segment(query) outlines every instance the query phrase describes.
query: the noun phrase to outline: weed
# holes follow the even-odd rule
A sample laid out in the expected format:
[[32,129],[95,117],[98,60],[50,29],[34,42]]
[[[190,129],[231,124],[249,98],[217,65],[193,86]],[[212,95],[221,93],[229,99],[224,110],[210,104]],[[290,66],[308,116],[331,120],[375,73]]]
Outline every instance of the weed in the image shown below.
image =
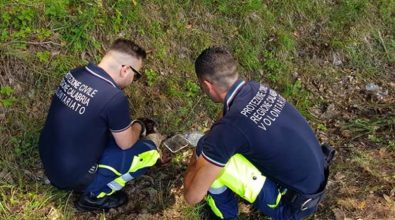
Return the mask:
[[[45,186],[35,183],[31,183],[32,187],[24,188],[26,187],[18,187],[13,185],[1,183],[0,186],[0,196],[1,200],[0,209],[0,219],[42,219],[52,215],[56,218],[66,218],[70,214],[68,210],[66,210],[67,204],[59,204],[59,201],[67,201],[68,195],[69,193],[55,191]],[[54,207],[53,201],[54,202],[58,203],[58,207]]]
[[17,99],[13,96],[14,90],[12,87],[8,86],[1,86],[0,89],[0,102],[1,106],[2,106],[7,108],[12,106],[16,100]]
[[321,131],[326,132],[328,131],[328,128],[323,124],[318,124],[317,127],[317,129]]
[[44,63],[48,62],[50,57],[50,53],[48,51],[44,51],[42,52],[40,51],[36,53],[36,57],[37,57],[39,61]]
[[391,141],[391,139],[388,143],[388,147],[391,151],[392,149],[392,152],[395,152],[395,141]]
[[188,206],[182,209],[183,217],[184,215],[186,219],[196,220],[201,219],[201,215],[203,208],[205,205],[204,203],[200,203],[200,204],[191,207],[189,206],[188,208]]
[[149,69],[145,71],[144,74],[147,78],[147,83],[150,88],[157,80],[159,75],[156,71],[153,70],[153,69]]
[[347,129],[351,130],[354,134],[353,139],[356,139],[364,137],[368,138],[372,143],[381,144],[385,143],[385,139],[383,139],[380,135],[382,132],[387,131],[391,132],[395,130],[395,117],[390,117],[386,118],[376,117],[378,118],[373,118],[367,119],[359,118],[352,121],[344,126]]
[[199,94],[200,90],[200,89],[199,85],[194,82],[190,80],[187,80],[185,86],[186,91],[185,96],[189,98],[195,97]]
[[310,100],[310,96],[309,92],[303,89],[301,80],[296,80],[294,84],[288,85],[286,86],[284,91],[283,94],[287,99],[289,101],[295,105],[296,107],[302,114],[303,115],[308,118],[310,117],[309,109],[312,105],[311,101]]
[[[288,99],[305,117],[310,118],[309,109],[320,105],[322,91],[310,90],[311,82],[320,79],[316,86],[337,82],[342,75],[354,70],[356,82],[369,80],[389,89],[389,95],[394,91],[387,84],[395,60],[394,25],[395,2],[391,0],[297,1],[288,0],[280,1],[238,0],[194,1],[137,1],[121,0],[113,1],[39,0],[0,1],[0,44],[1,54],[0,83],[0,167],[11,171],[15,184],[0,182],[0,219],[13,219],[74,218],[75,214],[70,209],[69,193],[62,192],[26,177],[22,169],[41,170],[37,148],[39,135],[53,91],[66,72],[78,66],[99,61],[107,43],[119,37],[132,38],[149,51],[143,84],[139,83],[124,91],[131,97],[134,113],[139,116],[156,117],[164,134],[182,133],[192,128],[207,129],[218,116],[224,106],[212,102],[200,89],[196,81],[193,65],[194,60],[202,50],[212,45],[225,45],[234,55],[241,67],[240,72],[243,77],[260,82],[266,81]],[[380,166],[387,167],[391,162],[387,157],[381,159],[369,148],[359,152],[357,141],[381,150],[385,149],[384,155],[395,152],[393,137],[395,120],[391,114],[376,115],[366,118],[348,111],[343,114],[351,117],[317,122],[317,129],[333,137],[333,142],[351,141],[357,149],[350,148],[351,162],[336,164],[333,170],[346,174],[345,179],[355,177],[350,168],[356,165],[365,169],[375,177],[385,177],[380,171]],[[176,212],[188,219],[200,219],[203,206],[190,208],[183,204]],[[352,132],[352,138],[339,141],[334,124]],[[342,57],[340,65],[332,65],[333,52]],[[175,166],[184,166],[184,158],[180,156],[173,161]],[[357,218],[363,214],[347,212],[349,218]],[[290,72],[298,71],[298,80],[294,81]],[[360,196],[368,197],[365,190],[361,189]],[[94,217],[106,219],[107,214]],[[328,219],[325,211],[320,218]],[[381,108],[368,100],[368,104]],[[371,185],[375,181],[365,180]],[[243,218],[251,218],[248,213]],[[168,208],[167,203],[160,206]]]
[[339,7],[334,8],[331,17],[331,25],[333,29],[341,31],[345,28],[347,29],[351,27],[353,23],[357,21],[361,18],[366,17],[367,10],[369,2],[366,0],[346,0],[341,2],[338,6]]

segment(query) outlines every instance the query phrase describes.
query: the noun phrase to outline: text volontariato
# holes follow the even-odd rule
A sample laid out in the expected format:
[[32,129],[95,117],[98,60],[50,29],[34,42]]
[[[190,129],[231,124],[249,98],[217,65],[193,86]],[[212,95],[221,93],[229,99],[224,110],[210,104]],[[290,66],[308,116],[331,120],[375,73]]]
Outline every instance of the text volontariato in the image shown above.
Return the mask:
[[286,103],[285,99],[274,91],[265,86],[261,85],[258,91],[254,97],[250,101],[242,110],[240,113],[248,118],[256,124],[257,126],[265,131],[273,124],[274,124],[276,120],[280,115]]
[[89,105],[90,100],[98,93],[98,90],[91,87],[87,85],[82,83],[76,79],[69,71],[62,80],[55,94],[61,101],[65,105],[72,110],[79,113],[81,115],[85,113],[86,109]]

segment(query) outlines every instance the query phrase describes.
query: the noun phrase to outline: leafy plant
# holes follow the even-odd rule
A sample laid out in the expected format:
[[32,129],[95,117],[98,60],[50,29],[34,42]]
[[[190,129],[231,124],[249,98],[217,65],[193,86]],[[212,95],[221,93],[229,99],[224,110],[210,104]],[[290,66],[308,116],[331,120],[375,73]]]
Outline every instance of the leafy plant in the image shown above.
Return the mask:
[[149,69],[144,72],[144,73],[147,78],[147,83],[150,88],[157,80],[159,76],[159,74],[155,71],[153,69]]
[[195,97],[199,94],[200,90],[200,89],[199,85],[192,81],[191,80],[187,80],[185,85],[186,89],[186,92],[185,96],[188,97]]
[[4,107],[11,107],[16,100],[17,99],[13,96],[14,90],[12,87],[8,86],[1,86],[0,89],[0,104]]
[[40,62],[47,63],[49,60],[50,56],[50,52],[48,51],[40,51],[36,53],[36,56]]

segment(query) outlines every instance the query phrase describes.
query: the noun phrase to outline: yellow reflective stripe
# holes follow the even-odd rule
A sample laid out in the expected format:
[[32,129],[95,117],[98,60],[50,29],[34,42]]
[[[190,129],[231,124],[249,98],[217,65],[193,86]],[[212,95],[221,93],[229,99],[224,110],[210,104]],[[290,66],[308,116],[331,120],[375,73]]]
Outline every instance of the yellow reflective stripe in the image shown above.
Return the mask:
[[[136,156],[134,156],[131,166],[128,172],[134,172],[142,168],[151,166],[155,164],[157,160],[160,156],[157,150],[151,150],[142,153]],[[127,181],[126,181],[122,175],[122,174],[112,167],[107,165],[101,164],[100,163],[97,167],[107,169],[111,171],[117,175],[118,177],[108,184],[112,184],[115,186],[111,187],[110,187],[112,191],[109,193],[102,192],[96,197],[98,198],[102,198],[104,197],[112,194],[118,190],[118,188],[121,188],[125,186]],[[118,184],[121,187],[114,187]]]
[[216,216],[222,219],[224,219],[222,212],[219,210],[215,203],[214,199],[209,195],[207,195],[206,200],[209,206],[213,212]]
[[221,188],[225,185],[218,179],[216,179],[211,185],[210,187],[213,188]]
[[279,204],[282,197],[282,195],[283,195],[287,192],[285,191],[282,192],[278,191],[278,193],[275,204],[268,204],[267,203],[268,207],[272,208],[276,208]]
[[117,175],[117,176],[121,176],[122,174],[112,167],[107,165],[101,164],[99,164],[98,167],[101,168],[107,169],[111,171]]
[[114,181],[123,187],[125,186],[126,182],[123,178],[122,176],[117,178],[114,180]]
[[105,192],[101,192],[97,197],[98,198],[102,198],[107,195]]
[[116,190],[113,190],[109,193],[102,192],[98,194],[100,195],[97,196],[97,198],[102,198],[106,196],[108,196],[114,193]]
[[119,177],[115,179],[106,185],[110,188],[114,190],[120,190],[125,186],[126,182],[123,178],[122,176],[120,177]]
[[151,150],[142,153],[136,156],[134,156],[133,161],[129,170],[129,172],[133,173],[134,172],[145,167],[153,166],[156,162],[157,160],[160,156],[157,150]]
[[217,181],[226,186],[241,197],[251,203],[255,201],[263,186],[266,180],[266,177],[262,175],[260,171],[241,154],[236,154],[232,156],[226,164],[221,175],[217,178],[218,179],[214,182],[216,186],[221,185],[215,182]]

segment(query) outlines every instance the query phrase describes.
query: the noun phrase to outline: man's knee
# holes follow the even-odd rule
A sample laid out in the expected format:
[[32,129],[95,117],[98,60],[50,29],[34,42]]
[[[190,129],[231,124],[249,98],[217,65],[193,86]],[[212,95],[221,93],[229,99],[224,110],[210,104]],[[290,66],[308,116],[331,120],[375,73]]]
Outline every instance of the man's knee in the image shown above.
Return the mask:
[[143,143],[141,144],[144,144],[148,149],[149,150],[157,150],[158,146],[156,146],[156,144],[151,140],[140,140],[138,141]]
[[238,207],[237,200],[234,193],[229,189],[227,187],[223,187],[224,190],[213,190],[209,191],[209,193],[206,198],[206,201],[212,212],[218,219],[231,219],[237,217],[238,213]]

